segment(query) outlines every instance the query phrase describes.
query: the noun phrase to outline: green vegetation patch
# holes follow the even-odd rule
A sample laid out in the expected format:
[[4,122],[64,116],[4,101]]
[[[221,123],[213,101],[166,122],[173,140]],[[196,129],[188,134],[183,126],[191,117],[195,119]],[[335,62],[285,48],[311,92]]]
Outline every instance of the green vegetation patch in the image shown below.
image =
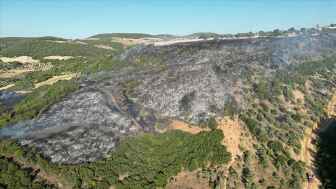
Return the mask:
[[0,116],[0,128],[10,123],[15,123],[23,120],[35,118],[37,116],[45,109],[51,105],[59,101],[66,95],[78,89],[79,88],[78,84],[74,81],[59,81],[53,85],[49,86],[43,86],[37,89],[36,89],[25,98],[13,107],[15,108],[9,112],[3,112]]
[[62,176],[75,186],[73,188],[109,188],[112,184],[119,188],[151,188],[162,187],[166,185],[169,178],[176,175],[184,169],[193,170],[203,167],[214,166],[227,163],[230,159],[231,155],[221,143],[224,136],[220,130],[214,130],[210,132],[202,132],[196,135],[192,135],[181,131],[173,131],[161,134],[145,134],[141,136],[133,137],[123,140],[116,150],[110,154],[109,158],[89,164],[77,166],[51,164],[39,156],[32,150],[22,151],[15,143],[3,141],[0,147],[0,154],[6,156],[14,154],[19,158],[24,158],[38,165],[47,171]]
[[112,54],[111,50],[97,48],[89,45],[85,45],[67,42],[63,43],[59,43],[47,40],[37,38],[35,39],[19,39],[15,40],[1,39],[0,42],[0,54],[5,57],[24,56],[29,56],[40,59],[47,56],[59,55],[60,56],[77,56],[92,57],[96,57],[104,55],[109,53]]
[[33,174],[32,170],[28,169],[24,169],[19,165],[11,160],[4,157],[0,157],[0,188],[17,189],[21,188],[30,189],[41,189],[56,188],[52,186],[45,183],[47,182],[37,179],[36,174],[36,173]]

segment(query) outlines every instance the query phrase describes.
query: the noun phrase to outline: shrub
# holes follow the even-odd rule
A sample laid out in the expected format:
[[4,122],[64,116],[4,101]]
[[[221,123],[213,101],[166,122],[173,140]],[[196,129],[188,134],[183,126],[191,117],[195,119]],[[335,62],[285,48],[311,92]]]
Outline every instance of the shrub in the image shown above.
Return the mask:
[[207,124],[208,125],[208,129],[209,127],[212,131],[213,130],[217,129],[218,124],[215,118],[214,117],[210,117]]
[[0,157],[0,187],[9,188],[17,188],[38,189],[47,189],[56,188],[52,186],[45,183],[47,182],[36,179],[36,175],[33,174],[31,170],[27,169],[24,169],[21,167],[16,163],[11,160],[4,157]]

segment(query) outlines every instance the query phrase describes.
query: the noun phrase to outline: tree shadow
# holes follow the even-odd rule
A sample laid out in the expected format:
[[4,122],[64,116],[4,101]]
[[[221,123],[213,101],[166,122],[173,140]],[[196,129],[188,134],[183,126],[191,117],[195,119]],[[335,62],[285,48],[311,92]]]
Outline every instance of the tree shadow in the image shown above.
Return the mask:
[[329,119],[327,120],[322,120],[321,123],[322,127],[318,134],[318,139],[315,141],[317,149],[316,153],[314,155],[314,159],[313,164],[315,172],[314,174],[319,178],[322,183],[322,188],[331,189],[336,189],[336,173],[335,175],[336,169],[336,119]]

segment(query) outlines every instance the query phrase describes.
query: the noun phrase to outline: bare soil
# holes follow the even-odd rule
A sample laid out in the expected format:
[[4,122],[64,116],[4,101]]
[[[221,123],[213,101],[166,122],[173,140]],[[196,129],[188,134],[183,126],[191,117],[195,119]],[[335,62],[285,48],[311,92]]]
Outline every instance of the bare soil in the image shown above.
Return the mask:
[[23,66],[18,68],[7,70],[0,70],[0,78],[4,79],[9,78],[13,78],[29,72],[38,71],[45,71],[53,67],[52,66],[50,63],[40,63],[40,61],[38,60],[33,59],[32,57],[26,56],[22,56],[18,57],[11,57],[13,58],[5,57],[0,57],[1,62],[10,63],[18,62],[22,64]]
[[54,55],[56,56],[48,56],[43,58],[43,59],[48,60],[68,60],[74,58],[73,56],[60,56]]
[[232,157],[231,162],[235,160],[234,159],[237,155],[241,155],[242,151],[241,153],[239,146],[241,142],[242,129],[239,123],[239,121],[238,117],[236,117],[233,119],[232,119],[228,117],[224,117],[224,118],[218,121],[218,128],[223,131],[224,136],[224,140],[223,138],[222,144],[226,146],[228,151],[231,153],[233,158]]
[[134,45],[143,44],[152,44],[156,42],[163,40],[159,38],[127,38],[113,37],[112,40],[112,42],[116,42],[120,43],[126,47]]
[[180,131],[186,132],[192,134],[197,134],[202,131],[209,131],[209,129],[197,127],[198,126],[193,126],[189,124],[182,121],[174,120],[170,123],[170,124],[168,128],[172,130],[182,130]]
[[328,117],[336,117],[336,91],[335,91],[333,96],[327,106],[326,111],[328,115]]
[[20,56],[18,57],[11,57],[13,58],[7,57],[0,57],[0,59],[2,62],[9,63],[14,62],[18,62],[22,64],[28,64],[39,63],[39,60],[36,60],[31,57],[27,56]]
[[303,186],[304,189],[308,188],[309,189],[318,189],[321,184],[319,180],[316,176],[316,168],[314,164],[315,154],[316,156],[316,150],[315,143],[317,136],[316,131],[318,128],[318,124],[315,123],[313,127],[314,128],[307,128],[305,131],[305,135],[302,141],[301,140],[302,149],[300,155],[300,160],[306,163],[308,173],[311,174],[315,175],[315,177],[311,183],[308,183],[306,179]]
[[198,176],[197,173],[198,172],[197,170],[192,172],[187,171],[183,171],[181,172],[176,176],[172,178],[169,182],[166,187],[166,189],[210,189],[209,183],[207,178],[203,178]]
[[14,84],[11,84],[7,85],[3,87],[0,88],[0,90],[5,90],[10,88],[16,85]]
[[301,101],[302,103],[304,100],[304,94],[299,90],[294,90],[292,91],[295,101],[297,102]]
[[94,45],[95,47],[105,49],[112,50],[114,49],[110,46],[104,45],[99,44],[101,45]]
[[54,76],[51,78],[45,81],[37,83],[36,85],[35,83],[35,88],[38,88],[45,85],[51,85],[57,82],[57,81],[64,80],[70,80],[78,75],[74,73],[71,74],[68,74],[64,75]]

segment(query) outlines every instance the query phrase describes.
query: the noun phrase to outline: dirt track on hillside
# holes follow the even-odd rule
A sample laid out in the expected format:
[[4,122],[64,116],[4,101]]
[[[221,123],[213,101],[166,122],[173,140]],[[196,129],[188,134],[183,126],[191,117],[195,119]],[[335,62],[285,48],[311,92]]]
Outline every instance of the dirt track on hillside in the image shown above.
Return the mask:
[[314,175],[315,177],[312,182],[308,183],[306,177],[303,187],[303,189],[318,189],[321,184],[320,180],[316,177],[316,168],[314,164],[314,161],[316,153],[316,146],[315,142],[317,138],[317,131],[319,126],[316,122],[313,127],[314,128],[307,128],[305,132],[305,135],[301,143],[302,147],[302,149],[300,155],[300,160],[306,163],[307,168],[307,172]]
[[[302,149],[300,155],[300,160],[306,163],[308,170],[309,174],[313,173],[315,175],[315,178],[311,183],[305,182],[303,188],[304,189],[318,189],[321,184],[320,180],[316,177],[317,176],[316,172],[316,168],[314,164],[314,161],[316,153],[316,146],[315,141],[317,140],[318,134],[319,126],[316,122],[312,128],[307,128],[305,131],[305,135],[301,143],[302,147]],[[330,117],[336,116],[336,94],[334,95],[333,95],[325,110],[329,118]]]

